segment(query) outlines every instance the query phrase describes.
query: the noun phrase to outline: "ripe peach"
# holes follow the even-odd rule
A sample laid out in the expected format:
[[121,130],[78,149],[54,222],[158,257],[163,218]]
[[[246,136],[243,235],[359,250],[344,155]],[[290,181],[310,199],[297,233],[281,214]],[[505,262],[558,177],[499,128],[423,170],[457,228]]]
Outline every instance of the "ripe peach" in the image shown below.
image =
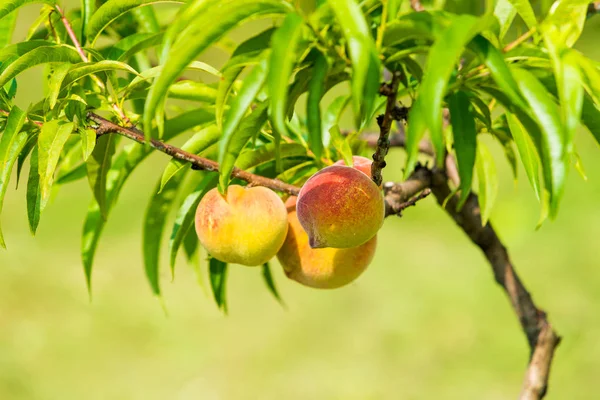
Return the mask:
[[[353,156],[353,168],[357,169],[362,172],[366,174],[367,176],[371,177],[371,170],[372,160],[362,156]],[[342,159],[334,163],[333,165],[342,165],[342,166],[346,165],[345,161]]]
[[277,252],[285,240],[288,228],[287,211],[283,201],[272,191],[263,187],[246,188],[238,185],[230,185],[225,197],[219,193],[216,188],[211,190],[203,197],[198,206],[195,218],[195,226],[197,234],[201,243],[213,257],[225,262],[253,266],[261,265],[271,259]]
[[296,207],[296,197],[290,197],[286,202],[288,213],[289,228],[286,240],[276,256],[288,277],[306,286],[314,288],[331,289],[346,285],[358,278],[365,270],[370,263],[374,255],[377,241],[377,235],[367,242],[357,247],[342,249],[330,248],[314,249],[310,247],[308,236],[301,226],[297,216]]
[[297,202],[297,213],[299,221],[309,237],[309,243],[312,248],[322,248],[326,247],[343,248],[355,247],[365,243],[374,237],[383,224],[385,209],[383,194],[374,182],[363,173],[351,167],[336,165],[332,165],[321,170],[309,178],[300,191]]

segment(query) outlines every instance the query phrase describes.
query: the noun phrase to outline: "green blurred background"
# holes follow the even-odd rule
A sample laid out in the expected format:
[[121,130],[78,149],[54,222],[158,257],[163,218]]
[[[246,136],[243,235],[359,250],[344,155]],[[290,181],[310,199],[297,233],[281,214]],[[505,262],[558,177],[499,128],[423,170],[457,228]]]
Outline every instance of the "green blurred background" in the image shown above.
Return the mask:
[[[179,259],[176,280],[171,283],[165,262],[162,281],[168,317],[152,295],[144,275],[141,257],[141,228],[144,209],[167,158],[157,153],[135,172],[110,217],[97,253],[93,282],[93,302],[88,299],[79,253],[82,224],[91,196],[85,181],[62,187],[44,213],[36,239],[27,230],[24,186],[8,192],[2,218],[8,250],[0,252],[0,399],[508,399],[517,397],[528,358],[527,344],[514,313],[481,254],[430,197],[398,218],[388,218],[381,233],[377,257],[364,275],[351,286],[332,291],[311,290],[286,279],[278,265],[273,263],[275,277],[287,308],[282,308],[264,288],[259,269],[231,266],[228,285],[229,316],[219,313],[206,287],[199,286],[192,268]],[[559,218],[534,231],[540,211],[522,170],[516,186],[498,145],[492,142],[501,179],[499,198],[491,217],[526,285],[564,338],[553,365],[549,399],[598,399],[595,387],[600,376],[600,267],[598,259],[600,230],[600,151],[587,132],[580,132],[578,146],[588,177],[587,183],[572,169]],[[20,76],[19,106],[40,97],[41,69]],[[599,60],[600,16],[592,19],[577,48]],[[40,7],[30,5],[22,10],[14,40],[21,40]],[[392,150],[385,178],[398,180],[404,159],[402,150]],[[205,59],[224,57],[217,52],[207,54]]]

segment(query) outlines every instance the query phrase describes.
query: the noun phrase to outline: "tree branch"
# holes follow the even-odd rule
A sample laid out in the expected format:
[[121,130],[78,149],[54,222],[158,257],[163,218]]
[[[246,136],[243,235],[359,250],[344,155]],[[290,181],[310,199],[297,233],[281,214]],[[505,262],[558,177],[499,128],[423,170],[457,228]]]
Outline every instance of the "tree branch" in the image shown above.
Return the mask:
[[396,99],[398,88],[400,82],[401,72],[395,71],[393,74],[391,84],[389,85],[384,84],[380,90],[381,94],[387,96],[386,108],[384,114],[376,119],[380,129],[379,139],[376,144],[375,151],[373,155],[373,162],[371,166],[371,173],[373,181],[379,186],[382,184],[382,169],[386,166],[385,157],[389,149],[390,144],[388,138],[393,120],[394,120],[394,111],[396,108]]
[[[531,356],[520,397],[521,400],[537,400],[543,398],[547,390],[550,368],[554,352],[560,341],[560,337],[556,333],[547,319],[545,312],[538,308],[517,274],[510,259],[506,248],[502,243],[490,223],[482,226],[479,203],[476,194],[471,194],[461,210],[457,210],[458,196],[454,195],[446,203],[445,210],[463,230],[471,240],[475,244],[481,249],[491,266],[497,283],[502,286],[509,298],[528,341],[531,351]],[[446,172],[438,170],[434,172],[432,179],[432,191],[441,206],[451,193]]]
[[[135,128],[124,127],[116,124],[94,113],[90,112],[87,117],[97,125],[95,129],[98,136],[114,133],[124,136],[143,145],[147,145],[174,158],[191,164],[192,168],[215,172],[219,170],[219,164],[215,161],[190,153],[169,144],[153,139],[147,141],[143,133]],[[385,188],[386,216],[398,214],[404,209],[412,205],[425,196],[410,200],[414,196],[429,186],[431,181],[431,173],[425,168],[417,168],[414,173],[406,182],[387,184]],[[238,168],[233,168],[231,176],[245,181],[253,185],[267,187],[274,190],[297,196],[301,188],[276,179],[272,179],[257,175]]]

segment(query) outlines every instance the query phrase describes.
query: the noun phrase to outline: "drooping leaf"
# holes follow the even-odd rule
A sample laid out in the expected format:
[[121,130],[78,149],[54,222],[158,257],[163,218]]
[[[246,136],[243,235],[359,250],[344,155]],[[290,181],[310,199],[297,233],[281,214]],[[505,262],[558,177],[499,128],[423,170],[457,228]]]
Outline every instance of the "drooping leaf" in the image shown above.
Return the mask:
[[508,124],[518,152],[528,178],[528,179],[539,201],[541,198],[541,189],[539,179],[540,172],[539,157],[535,148],[535,145],[518,119],[514,114],[507,112],[506,115]]
[[498,182],[495,164],[491,153],[487,146],[482,141],[478,141],[477,148],[476,166],[479,185],[479,201],[481,212],[482,225],[485,225],[489,219],[490,214],[497,195],[498,187]]
[[90,157],[86,161],[88,180],[97,203],[98,203],[103,219],[107,219],[109,205],[107,199],[107,175],[110,169],[112,160],[116,147],[116,135],[112,134],[107,134],[99,136]]
[[163,3],[183,3],[183,0],[109,0],[97,9],[89,21],[86,32],[91,46],[93,47],[96,41],[104,29],[105,29],[120,16],[138,7],[154,4]]
[[62,84],[65,87],[88,75],[106,71],[125,71],[138,76],[138,72],[134,68],[123,62],[111,60],[102,60],[95,62],[79,63],[71,67]]
[[226,285],[227,277],[227,268],[228,264],[218,260],[212,257],[209,262],[209,271],[210,281],[211,287],[215,301],[217,304],[219,309],[223,309],[223,312],[227,313]]
[[187,80],[181,81],[174,84],[170,87],[168,95],[170,98],[193,101],[203,102],[211,104],[215,103],[217,95],[217,90],[210,86],[203,83]]
[[[268,162],[275,159],[275,147],[273,143],[271,143],[253,150],[249,150],[242,153],[238,158],[236,165],[238,168],[246,170]],[[285,143],[280,146],[280,154],[282,159],[290,157],[302,156],[306,156],[306,150],[302,145],[295,143]]]
[[15,187],[18,188],[21,172],[26,160],[33,148],[37,143],[38,134],[36,133],[29,135],[29,136],[25,145],[19,154],[17,160],[17,164],[16,183]]
[[186,197],[179,209],[176,216],[169,243],[170,259],[170,264],[172,276],[174,276],[174,270],[177,253],[187,234],[193,230],[194,220],[196,210],[200,201],[205,194],[216,186],[218,178],[215,174],[209,174],[203,179],[193,192]]
[[[110,47],[104,53],[107,60],[127,61],[132,56],[139,52],[158,45],[162,42],[164,32],[149,33],[147,32],[137,32],[123,38]],[[148,9],[148,7],[144,7],[135,10],[141,10]]]
[[[222,166],[231,153],[231,148],[235,151],[241,143],[238,153],[250,137],[246,137],[248,132],[241,124],[250,107],[264,84],[267,76],[267,58],[258,63],[246,77],[243,85],[231,102],[229,111],[223,124],[222,138],[220,142],[219,153],[219,162]],[[226,170],[228,168],[222,168],[223,173],[220,182],[220,188],[223,192],[226,191],[229,175]],[[264,106],[260,109],[266,109]],[[266,121],[262,121],[262,125]]]
[[87,161],[88,157],[92,154],[96,144],[96,130],[89,128],[80,128],[79,133],[81,138],[83,158],[84,161]]
[[321,158],[323,150],[322,128],[321,119],[321,110],[320,103],[325,91],[325,81],[329,66],[326,57],[319,53],[316,59],[311,80],[309,86],[306,107],[306,122],[309,135],[309,142],[310,148],[317,159]]
[[323,142],[326,148],[330,145],[331,140],[329,132],[331,128],[339,123],[342,114],[344,110],[348,104],[350,100],[350,96],[346,95],[343,95],[336,98],[330,103],[325,112],[323,116],[322,127],[322,134]]
[[459,173],[460,177],[460,187],[461,193],[458,208],[460,209],[470,194],[476,155],[477,137],[476,125],[472,110],[472,105],[467,94],[462,91],[458,91],[449,98],[449,105],[452,129]]
[[367,115],[369,115],[377,94],[380,76],[380,67],[374,43],[369,31],[367,23],[358,3],[354,0],[329,0],[328,3],[333,10],[340,25],[343,29],[343,33],[346,40],[352,65],[352,92],[353,106],[360,126]]
[[509,0],[514,7],[517,12],[525,22],[530,29],[535,27],[537,25],[537,21],[535,13],[529,0]]
[[[133,143],[126,146],[115,158],[107,175],[106,184],[106,198],[108,213],[117,200],[121,190],[128,178],[136,167],[152,152],[152,148],[138,143]],[[81,247],[82,260],[89,292],[91,290],[91,276],[94,257],[105,222],[100,211],[97,201],[92,199],[84,222]],[[165,140],[171,139],[185,131],[203,123],[215,117],[207,112],[203,113],[201,109],[194,109],[167,120],[165,124]]]
[[79,180],[87,177],[87,169],[85,163],[79,163],[71,168],[71,169],[63,173],[62,175],[58,174],[57,175],[55,183],[61,185]]
[[[238,2],[224,2],[218,7],[212,7],[208,9],[203,9],[202,13],[193,20],[181,34],[181,39],[175,41],[171,47],[166,44],[164,48],[169,50],[162,72],[151,88],[145,103],[144,128],[147,133],[152,132],[152,126],[155,121],[159,132],[159,137],[162,130],[162,109],[168,88],[190,62],[197,58],[200,54],[234,27],[251,17],[256,18],[261,16],[278,15],[291,11],[291,4],[280,0],[256,0],[250,3],[246,3],[242,8]],[[195,40],[188,40],[191,36]]]
[[478,19],[468,15],[462,15],[454,19],[452,23],[437,39],[431,49],[427,64],[427,68],[420,87],[418,96],[412,108],[409,118],[406,147],[408,155],[405,173],[406,177],[412,173],[416,163],[418,152],[418,144],[427,130],[429,130],[436,154],[436,159],[439,166],[443,163],[445,146],[443,141],[442,124],[442,102],[450,76],[460,56],[468,42],[474,37],[480,24]]
[[160,181],[155,191],[147,208],[144,220],[143,237],[143,254],[146,276],[155,295],[160,296],[159,265],[161,241],[167,217],[185,175],[186,174],[179,174],[174,177],[158,192]]
[[[221,136],[219,131],[215,124],[201,130],[195,134],[181,146],[181,149],[193,154],[198,154],[205,150],[210,146],[218,142]],[[168,181],[190,164],[174,158],[167,165],[162,175],[160,185],[159,192],[166,185]]]
[[17,12],[9,14],[6,18],[0,19],[0,48],[9,45],[11,42],[13,32],[16,24]]
[[24,54],[8,65],[0,74],[0,87],[2,87],[12,79],[22,72],[37,65],[53,62],[68,62],[75,63],[80,61],[80,57],[76,50],[72,47],[67,45],[56,45],[54,46],[47,46],[37,47]]
[[541,159],[544,173],[545,187],[550,191],[550,214],[551,218],[555,217],[558,210],[558,206],[564,190],[564,186],[568,165],[568,154],[565,144],[565,134],[557,105],[553,101],[551,95],[531,72],[522,69],[514,68],[513,74],[517,80],[519,87],[531,110],[532,115],[542,130],[541,145]]
[[[26,118],[26,114],[19,107],[14,106],[9,113],[4,130],[0,137],[0,214],[2,209],[4,198],[9,182],[13,166],[19,154],[27,141],[27,132],[20,132]],[[1,226],[0,228],[0,246],[6,248],[5,242],[3,236]]]
[[62,85],[65,78],[72,65],[72,64],[68,62],[62,63],[53,63],[49,65],[48,72],[49,76],[47,82],[48,90],[48,94],[46,100],[48,104],[49,109],[54,109],[58,99]]
[[6,17],[7,15],[16,10],[21,6],[33,3],[37,3],[53,5],[56,3],[54,0],[3,0],[0,4],[0,20]]
[[262,265],[262,273],[263,279],[269,291],[275,298],[279,303],[283,305],[283,301],[279,294],[277,289],[275,285],[275,282],[271,273],[269,262]]
[[81,45],[85,47],[87,37],[86,34],[87,27],[89,23],[92,16],[96,10],[96,0],[81,0],[81,36],[80,34],[81,40]]
[[564,0],[560,1],[556,1],[551,8],[547,18],[544,20],[542,28],[545,36],[550,34],[554,45],[560,47],[565,46],[568,48],[572,47],[581,35],[585,22],[588,9],[589,1],[585,0]]
[[494,12],[495,17],[497,18],[500,25],[499,38],[502,40],[508,31],[517,13],[517,9],[513,6],[510,0],[498,0],[495,7]]
[[[301,16],[295,13],[291,13],[287,15],[279,29],[273,35],[271,56],[269,66],[269,74],[268,79],[270,99],[269,108],[269,113],[273,128],[273,133],[276,149],[278,148],[282,136],[287,136],[286,118],[288,94],[288,86],[293,68],[296,62],[296,52],[302,38],[303,20]],[[281,162],[278,154],[276,152],[276,163]]]
[[30,166],[26,197],[27,203],[27,212],[29,225],[32,235],[35,235],[39,223],[41,212],[44,207],[41,202],[42,202],[40,187],[40,178],[38,168],[38,149],[36,145],[34,148],[30,158]]
[[49,198],[52,185],[54,181],[54,173],[62,150],[74,127],[74,123],[57,120],[52,120],[47,122],[42,126],[38,140],[38,169],[39,173],[42,210]]
[[[252,137],[256,136],[262,127],[266,123],[267,117],[267,109],[268,103],[261,103],[253,112],[242,120],[238,128],[230,137],[226,144],[223,139],[220,141],[219,152],[220,172],[219,170],[219,186],[222,193],[226,191],[231,173],[241,152],[247,143]],[[278,145],[274,145],[277,153]]]

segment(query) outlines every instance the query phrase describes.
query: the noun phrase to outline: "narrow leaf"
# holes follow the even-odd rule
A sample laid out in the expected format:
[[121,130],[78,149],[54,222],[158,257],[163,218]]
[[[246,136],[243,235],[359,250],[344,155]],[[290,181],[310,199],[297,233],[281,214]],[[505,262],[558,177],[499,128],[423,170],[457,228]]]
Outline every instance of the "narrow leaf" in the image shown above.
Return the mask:
[[210,281],[211,287],[215,301],[220,309],[227,313],[226,287],[227,275],[227,264],[212,257],[209,262],[209,271]]
[[74,127],[74,123],[55,120],[45,122],[41,129],[38,140],[38,169],[40,177],[41,205],[44,206],[49,198],[51,189],[54,179],[54,174],[58,161],[59,157],[66,142]]
[[310,148],[318,160],[322,157],[323,146],[320,102],[325,92],[325,81],[328,71],[329,66],[326,57],[319,53],[315,61],[313,71],[313,75],[310,81],[309,86],[306,107],[306,123],[309,134],[309,142]]
[[262,273],[263,279],[269,291],[275,298],[280,304],[284,304],[282,299],[279,294],[277,289],[271,272],[269,263],[265,263],[262,267]]
[[89,183],[95,198],[100,208],[101,214],[105,220],[108,214],[107,193],[107,175],[111,165],[112,157],[115,153],[116,145],[115,140],[116,136],[112,134],[106,134],[99,137],[93,150],[90,157],[86,162]]
[[169,243],[170,259],[170,264],[172,276],[174,276],[175,263],[178,251],[187,234],[193,230],[194,221],[196,210],[200,201],[205,194],[216,186],[218,178],[215,174],[209,174],[203,179],[193,192],[186,197],[179,209],[176,216]]
[[482,141],[478,141],[477,150],[476,165],[479,184],[479,200],[481,212],[482,225],[485,225],[489,219],[490,214],[497,195],[498,187],[496,168],[492,155],[488,148]]
[[[168,214],[177,194],[177,192],[186,174],[181,174],[176,176],[167,183],[160,192],[153,195],[147,208],[144,220],[143,237],[143,254],[146,276],[155,295],[160,296],[159,267],[160,251],[162,235]],[[156,191],[159,189],[157,185]]]
[[449,98],[449,105],[454,142],[460,179],[460,187],[461,193],[458,208],[461,208],[471,192],[471,188],[476,155],[477,139],[477,135],[476,126],[471,103],[467,94],[462,91],[458,91]]
[[467,44],[477,32],[478,19],[468,15],[462,15],[454,19],[452,23],[437,39],[431,49],[425,73],[419,91],[417,99],[411,110],[407,133],[407,151],[408,155],[405,173],[406,177],[412,173],[416,163],[418,152],[418,144],[428,129],[429,130],[436,154],[436,159],[439,166],[443,163],[445,145],[443,140],[442,123],[442,102],[445,94],[448,81],[455,65]]
[[[226,191],[231,173],[238,158],[243,149],[249,140],[257,135],[262,127],[266,123],[267,117],[267,107],[268,103],[262,103],[249,115],[243,119],[238,128],[230,137],[227,143],[224,143],[224,140],[220,141],[219,152],[220,169],[219,174],[219,186],[222,193]],[[277,154],[279,145],[274,144]]]
[[89,128],[80,128],[79,133],[81,137],[83,160],[87,161],[88,157],[92,154],[96,144],[96,130]]
[[528,178],[528,179],[539,201],[541,198],[541,189],[539,179],[540,172],[539,157],[535,148],[535,145],[518,119],[514,114],[507,112],[506,115],[508,124],[518,152]]
[[39,223],[41,212],[44,207],[41,202],[42,201],[40,187],[40,177],[38,169],[38,149],[36,145],[30,157],[30,163],[29,178],[27,184],[27,191],[26,195],[27,205],[27,212],[29,225],[32,235],[35,235]]
[[53,5],[56,3],[54,0],[3,0],[0,4],[0,20],[2,19],[12,12],[16,10],[20,7],[27,4],[37,3]]
[[510,2],[515,8],[517,12],[525,22],[530,29],[537,25],[537,20],[535,16],[535,13],[533,9],[529,0],[509,0]]
[[0,19],[0,49],[10,44],[14,30],[16,24],[17,12],[9,14],[6,18]]
[[[27,132],[20,132],[26,118],[26,114],[18,107],[14,106],[9,113],[3,133],[0,136],[0,213],[1,213],[5,195],[9,182],[13,166],[19,154],[27,141]],[[6,248],[5,242],[3,236],[1,226],[0,228],[0,246]]]

